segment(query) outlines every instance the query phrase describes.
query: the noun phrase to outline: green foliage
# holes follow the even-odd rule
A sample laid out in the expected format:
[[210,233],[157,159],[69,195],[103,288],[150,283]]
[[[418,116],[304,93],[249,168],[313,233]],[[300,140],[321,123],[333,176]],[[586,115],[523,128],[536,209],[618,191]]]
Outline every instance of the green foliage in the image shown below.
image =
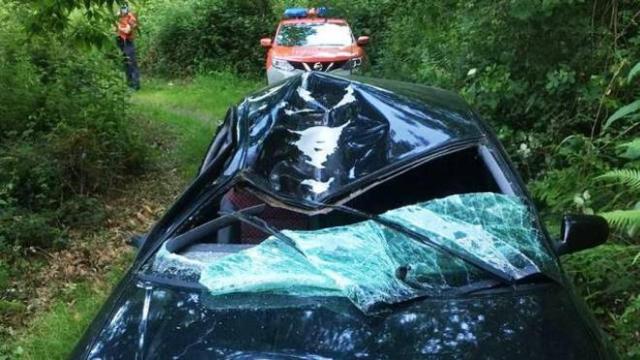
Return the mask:
[[29,0],[4,0],[6,6],[10,6],[12,12],[19,11],[24,12],[24,23],[29,32],[33,34],[43,34],[51,32],[61,32],[69,26],[71,17],[77,12],[82,12],[85,18],[90,21],[93,25],[101,25],[106,22],[110,22],[110,12],[104,10],[113,10],[116,5],[126,1],[116,0],[61,0],[51,1]]
[[630,84],[634,78],[639,74],[640,74],[640,62],[639,62],[634,65],[634,66],[629,72],[627,79],[627,80]]
[[634,209],[632,210],[617,210],[600,213],[599,215],[603,216],[609,223],[609,224],[618,229],[622,230],[626,230],[632,234],[636,232],[636,230],[640,225],[640,209]]
[[637,120],[640,119],[640,100],[636,100],[636,101],[624,106],[619,109],[613,114],[608,118],[604,125],[604,129],[607,129],[610,125],[618,120],[629,117],[633,120]]
[[640,246],[635,246],[609,244],[571,255],[565,259],[567,271],[580,291],[586,298],[591,308],[602,321],[605,328],[610,334],[617,348],[624,355],[631,359],[637,357],[640,353],[638,329],[637,325],[640,318],[640,305],[638,298],[640,291],[640,284],[637,280],[640,276],[640,267],[638,263],[638,257],[640,253]]
[[43,248],[60,247],[65,245],[65,241],[63,237],[63,230],[58,227],[56,221],[55,213],[49,212],[32,212],[21,209],[9,208],[0,215],[0,238],[4,239],[7,245],[15,245],[29,247],[38,247]]
[[8,288],[10,279],[9,278],[10,274],[8,265],[6,265],[1,259],[0,261],[0,289],[4,289]]
[[599,311],[616,310],[610,305],[615,304],[619,306],[625,303],[627,297],[634,297],[640,293],[640,282],[636,281],[640,274],[636,257],[640,252],[640,246],[636,245],[630,246],[626,245],[608,244],[597,248],[588,250],[568,256],[565,260],[568,273],[574,278],[576,286],[580,287],[587,296],[591,303]]
[[614,317],[615,324],[614,327],[614,332],[621,335],[615,341],[619,349],[626,349],[624,355],[630,359],[635,359],[640,357],[640,332],[638,329],[638,325],[640,322],[640,294],[632,300],[629,303],[622,314]]
[[157,73],[165,75],[186,75],[209,69],[227,69],[237,72],[255,74],[263,67],[264,51],[259,45],[258,40],[274,31],[274,18],[270,0],[253,1],[245,0],[198,0],[194,1],[165,2],[155,6],[150,6],[146,13],[144,9],[140,19],[148,18],[152,22],[142,37],[141,42],[147,41],[141,51],[144,67]]
[[98,194],[107,192],[128,175],[134,175],[143,170],[149,152],[138,131],[131,122],[127,108],[127,94],[119,64],[108,59],[102,51],[86,49],[82,52],[74,47],[67,47],[59,36],[33,35],[29,38],[19,23],[0,25],[0,29],[9,28],[10,32],[0,32],[0,111],[3,115],[0,121],[0,205],[0,244],[7,246],[34,246],[42,248],[63,246],[66,229],[71,226],[90,226],[100,222],[102,214],[93,197]]
[[633,191],[640,191],[640,170],[630,169],[621,169],[619,170],[613,170],[606,173],[597,177],[596,176],[596,180],[601,180],[613,182],[629,187]]
[[73,347],[97,312],[105,298],[109,289],[114,284],[96,284],[82,283],[73,286],[54,303],[50,310],[45,316],[38,318],[31,324],[27,335],[19,337],[13,346],[13,356],[23,359],[67,359]]
[[[615,169],[607,172],[595,178],[597,180],[606,181],[623,188],[620,194],[627,194],[631,195],[631,199],[637,200],[637,196],[640,192],[640,171],[636,169]],[[634,236],[640,228],[640,203],[636,202],[633,209],[627,210],[616,210],[603,212],[599,214],[606,218],[610,225],[622,231],[626,231],[629,236]],[[629,147],[627,147],[627,154],[629,151]]]
[[635,160],[640,159],[640,138],[637,138],[629,142],[623,143],[618,145],[617,148],[625,151],[619,157],[631,160]]

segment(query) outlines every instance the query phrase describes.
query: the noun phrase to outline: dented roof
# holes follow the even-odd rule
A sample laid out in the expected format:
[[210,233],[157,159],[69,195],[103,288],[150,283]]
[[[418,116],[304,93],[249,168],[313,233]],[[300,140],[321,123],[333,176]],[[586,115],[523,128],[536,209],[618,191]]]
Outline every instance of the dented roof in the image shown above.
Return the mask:
[[264,190],[286,198],[322,203],[368,177],[388,173],[428,154],[440,151],[457,144],[473,142],[485,136],[485,131],[468,106],[456,95],[437,89],[389,81],[362,79],[355,80],[336,77],[325,73],[310,72],[253,94],[240,103],[232,120],[235,143],[232,158],[225,172],[226,177],[241,174],[245,180]]

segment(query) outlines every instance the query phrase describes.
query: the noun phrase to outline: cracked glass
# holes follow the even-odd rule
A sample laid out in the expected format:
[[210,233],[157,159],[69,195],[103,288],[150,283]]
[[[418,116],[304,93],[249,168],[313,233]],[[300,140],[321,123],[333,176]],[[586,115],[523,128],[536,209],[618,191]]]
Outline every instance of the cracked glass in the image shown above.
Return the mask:
[[[372,312],[379,304],[391,304],[422,296],[426,293],[435,294],[491,278],[488,273],[456,257],[374,221],[369,220],[348,225],[305,231],[282,230],[291,242],[272,236],[260,244],[234,253],[189,257],[164,251],[158,253],[154,262],[155,271],[190,276],[204,286],[212,296],[236,293],[269,293],[302,296],[344,296],[365,313]],[[557,273],[556,265],[543,244],[542,236],[527,205],[518,197],[494,193],[469,193],[449,196],[387,211],[381,217],[427,237],[444,248],[454,249],[517,280],[536,273]]]

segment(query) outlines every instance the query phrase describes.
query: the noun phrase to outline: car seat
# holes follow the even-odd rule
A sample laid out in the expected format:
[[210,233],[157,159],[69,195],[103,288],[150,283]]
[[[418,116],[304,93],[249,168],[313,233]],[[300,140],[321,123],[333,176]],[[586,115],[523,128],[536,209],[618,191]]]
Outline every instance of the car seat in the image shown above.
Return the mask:
[[[250,225],[243,223],[238,223],[219,230],[218,233],[217,242],[221,244],[258,244],[267,238],[270,234],[264,232]],[[309,228],[308,217],[299,213],[281,208],[273,207],[267,205],[259,217],[277,229],[302,230]],[[233,188],[221,198],[220,210],[223,212],[230,212],[265,203],[252,194],[244,190]]]

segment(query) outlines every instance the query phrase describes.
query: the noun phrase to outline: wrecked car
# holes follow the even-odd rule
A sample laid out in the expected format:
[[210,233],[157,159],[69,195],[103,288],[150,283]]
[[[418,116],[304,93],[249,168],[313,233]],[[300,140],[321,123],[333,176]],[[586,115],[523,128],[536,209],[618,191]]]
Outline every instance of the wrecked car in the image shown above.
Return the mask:
[[252,94],[230,109],[205,155],[198,176],[140,244],[136,260],[75,349],[74,359],[154,358],[287,359],[365,358],[384,359],[449,358],[602,359],[616,356],[581,299],[577,298],[561,266],[559,256],[601,244],[608,236],[607,222],[595,215],[566,215],[562,221],[561,239],[552,239],[541,223],[526,189],[491,130],[461,98],[443,90],[399,82],[362,78],[342,78],[326,73],[308,72]]

